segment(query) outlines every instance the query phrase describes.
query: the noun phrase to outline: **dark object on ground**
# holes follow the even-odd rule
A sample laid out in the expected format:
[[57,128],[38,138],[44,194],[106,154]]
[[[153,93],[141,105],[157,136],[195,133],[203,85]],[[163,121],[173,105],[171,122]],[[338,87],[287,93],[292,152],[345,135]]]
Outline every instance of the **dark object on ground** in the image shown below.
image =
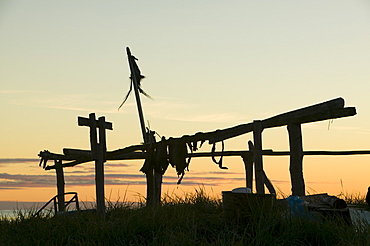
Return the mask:
[[365,200],[369,207],[370,210],[370,187],[368,187],[368,191],[366,197],[366,199]]

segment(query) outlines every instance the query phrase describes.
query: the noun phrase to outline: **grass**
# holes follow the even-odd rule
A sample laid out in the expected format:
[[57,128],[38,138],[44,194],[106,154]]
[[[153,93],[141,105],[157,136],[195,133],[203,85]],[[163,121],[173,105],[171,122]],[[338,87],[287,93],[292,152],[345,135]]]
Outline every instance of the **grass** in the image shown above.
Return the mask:
[[[322,222],[293,218],[288,215],[282,216],[284,211],[277,209],[266,211],[257,206],[244,219],[232,221],[224,219],[221,200],[207,195],[201,188],[183,196],[169,195],[164,195],[162,206],[154,208],[145,207],[143,201],[136,205],[125,203],[109,202],[105,220],[93,213],[81,213],[74,217],[45,215],[40,217],[32,217],[31,213],[25,214],[20,213],[13,221],[5,218],[0,219],[0,245],[369,245],[370,239],[370,225],[360,227],[350,226],[337,221],[329,220]],[[352,196],[350,202],[360,200],[357,195],[357,200]]]

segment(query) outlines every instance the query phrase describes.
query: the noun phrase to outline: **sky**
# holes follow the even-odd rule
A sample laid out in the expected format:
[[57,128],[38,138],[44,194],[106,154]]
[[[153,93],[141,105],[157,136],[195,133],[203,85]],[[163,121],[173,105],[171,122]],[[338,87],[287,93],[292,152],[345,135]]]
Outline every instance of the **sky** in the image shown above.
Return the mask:
[[[154,100],[142,97],[145,119],[148,126],[162,136],[173,137],[216,130],[267,118],[285,112],[340,97],[344,98],[347,106],[357,107],[357,116],[303,125],[303,150],[370,150],[370,82],[370,30],[370,2],[363,0],[298,1],[294,0],[168,1],[96,1],[0,0],[0,147],[0,201],[46,201],[56,194],[56,179],[54,171],[46,171],[38,166],[38,152],[45,150],[60,154],[64,148],[89,149],[89,129],[77,125],[77,116],[87,117],[91,111],[113,123],[113,130],[107,132],[107,149],[113,150],[141,143],[142,139],[134,97],[130,97],[122,108],[117,110],[130,86],[126,47],[130,47],[143,74],[142,87]],[[308,193],[324,192],[335,195],[344,192],[365,193],[369,184],[370,156],[305,156],[304,161],[304,175]],[[163,188],[165,194],[190,192],[203,187],[218,197],[222,191],[245,186],[244,166],[240,157],[224,158],[228,170],[221,170],[208,158],[193,159],[181,185],[176,186],[177,174],[172,168],[165,173]],[[111,200],[134,199],[145,196],[145,177],[139,170],[144,161],[108,161],[105,165],[106,197]],[[94,163],[88,163],[65,169],[66,191],[78,191],[81,200],[95,200]],[[286,194],[290,195],[289,157],[264,157],[264,168],[273,185]],[[263,149],[289,150],[287,127],[263,130]],[[254,138],[250,133],[225,141],[225,150],[247,150],[247,141]],[[211,146],[206,144],[199,151],[210,151]]]

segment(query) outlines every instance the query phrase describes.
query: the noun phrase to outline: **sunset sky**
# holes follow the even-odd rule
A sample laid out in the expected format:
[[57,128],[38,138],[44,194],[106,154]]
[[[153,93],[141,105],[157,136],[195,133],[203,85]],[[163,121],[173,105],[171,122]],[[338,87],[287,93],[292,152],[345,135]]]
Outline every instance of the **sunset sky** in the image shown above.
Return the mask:
[[[126,1],[70,0],[58,1],[36,0],[0,0],[0,146],[0,201],[46,201],[56,194],[55,171],[44,171],[38,164],[37,154],[44,149],[58,154],[65,148],[89,149],[89,129],[77,125],[77,116],[87,117],[91,111],[113,123],[113,131],[107,131],[107,150],[113,150],[142,142],[142,138],[133,94],[119,112],[117,109],[129,88],[129,70],[125,48],[130,47],[145,78],[142,82],[143,89],[155,99],[142,98],[145,117],[151,129],[168,138],[220,129],[267,118],[285,112],[340,97],[344,98],[347,106],[356,106],[357,116],[302,125],[304,150],[370,150],[370,2],[366,0],[290,1],[285,0],[177,1]],[[308,192],[326,192],[337,196],[341,191],[364,193],[370,184],[370,155],[360,156],[309,156],[304,158],[304,175]],[[243,161],[238,156],[224,160],[228,170],[222,170],[208,158],[193,159],[181,185],[176,186],[177,176],[175,170],[171,168],[165,173],[163,191],[167,193],[193,191],[201,186],[219,196],[221,191],[245,186]],[[126,196],[131,200],[140,194],[145,195],[145,177],[139,170],[144,161],[107,161],[105,167],[106,197],[113,200]],[[65,168],[66,191],[78,191],[81,200],[95,200],[94,163],[87,163],[71,168]],[[264,157],[264,166],[267,175],[275,186],[290,195],[289,157]],[[287,130],[282,127],[263,131],[263,149],[289,150]],[[226,150],[245,150],[253,134],[247,134],[224,142]],[[210,151],[211,145],[205,144],[199,151]]]

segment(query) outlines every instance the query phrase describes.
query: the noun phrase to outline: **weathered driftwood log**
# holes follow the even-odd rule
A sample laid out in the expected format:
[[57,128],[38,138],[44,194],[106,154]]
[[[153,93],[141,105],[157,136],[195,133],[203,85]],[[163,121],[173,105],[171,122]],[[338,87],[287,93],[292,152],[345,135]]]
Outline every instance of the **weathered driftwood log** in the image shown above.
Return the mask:
[[321,204],[325,204],[330,206],[335,209],[343,209],[347,207],[347,205],[345,201],[335,196],[330,196],[326,193],[322,193],[324,194],[319,194],[304,196],[300,196],[303,200],[308,202],[310,206],[311,205],[318,206]]
[[120,155],[130,153],[137,152],[135,151],[143,152],[147,150],[149,146],[149,145],[145,144],[147,145],[140,144],[142,145],[134,145],[120,149],[112,151],[108,151],[107,153],[107,157],[109,158]]
[[[333,119],[345,117],[352,116],[356,114],[356,109],[353,107],[347,107],[349,108],[334,109],[331,111],[323,112],[316,114],[296,117],[292,117],[292,118],[286,121],[276,116],[262,121],[262,128],[268,128],[282,126],[286,125],[290,123],[307,123],[325,120],[329,119]],[[207,133],[207,136],[210,144],[238,136],[243,134],[248,133],[253,131],[253,123],[249,123],[247,124],[243,124],[233,127],[221,130],[217,130],[213,132]],[[285,119],[288,116],[284,116]]]
[[66,156],[78,156],[80,158],[90,158],[91,156],[91,150],[72,149],[70,148],[63,148],[63,154]]
[[[41,151],[39,156],[46,159],[41,159],[40,166],[45,160],[69,160],[73,162],[63,163],[63,167],[71,167],[80,164],[92,161],[94,160],[90,157],[86,159],[82,159],[77,155],[65,155],[52,153],[48,151]],[[303,151],[303,155],[361,155],[370,154],[370,150],[353,150],[349,151]],[[217,152],[217,151],[213,153],[207,152],[188,153],[187,157],[199,157],[224,156],[240,156],[247,155],[251,152],[247,151],[231,151]],[[109,155],[109,151],[107,154],[107,160],[130,160],[145,159],[147,154],[148,153],[142,152],[135,152],[127,153],[116,155]],[[271,156],[285,156],[290,155],[290,151],[274,151],[270,149],[262,150],[262,155]],[[51,166],[45,166],[45,170],[55,169],[55,165]]]
[[331,100],[310,106],[291,111],[268,118],[263,121],[263,127],[268,128],[277,126],[286,125],[292,122],[298,123],[302,123],[302,119],[312,120],[316,121],[316,117],[320,114],[334,110],[344,108],[344,98],[337,98]]
[[326,196],[328,197],[323,197],[322,200],[325,203],[336,209],[342,209],[347,207],[347,205],[345,201],[344,200],[334,196]]
[[[332,100],[292,111],[285,113],[263,120],[262,121],[262,128],[268,128],[281,126],[286,125],[290,123],[306,123],[330,119],[352,116],[356,114],[356,109],[353,107],[343,108],[344,104],[344,98],[338,98]],[[210,144],[234,137],[253,131],[253,123],[248,123],[225,129],[207,133],[207,137]]]

